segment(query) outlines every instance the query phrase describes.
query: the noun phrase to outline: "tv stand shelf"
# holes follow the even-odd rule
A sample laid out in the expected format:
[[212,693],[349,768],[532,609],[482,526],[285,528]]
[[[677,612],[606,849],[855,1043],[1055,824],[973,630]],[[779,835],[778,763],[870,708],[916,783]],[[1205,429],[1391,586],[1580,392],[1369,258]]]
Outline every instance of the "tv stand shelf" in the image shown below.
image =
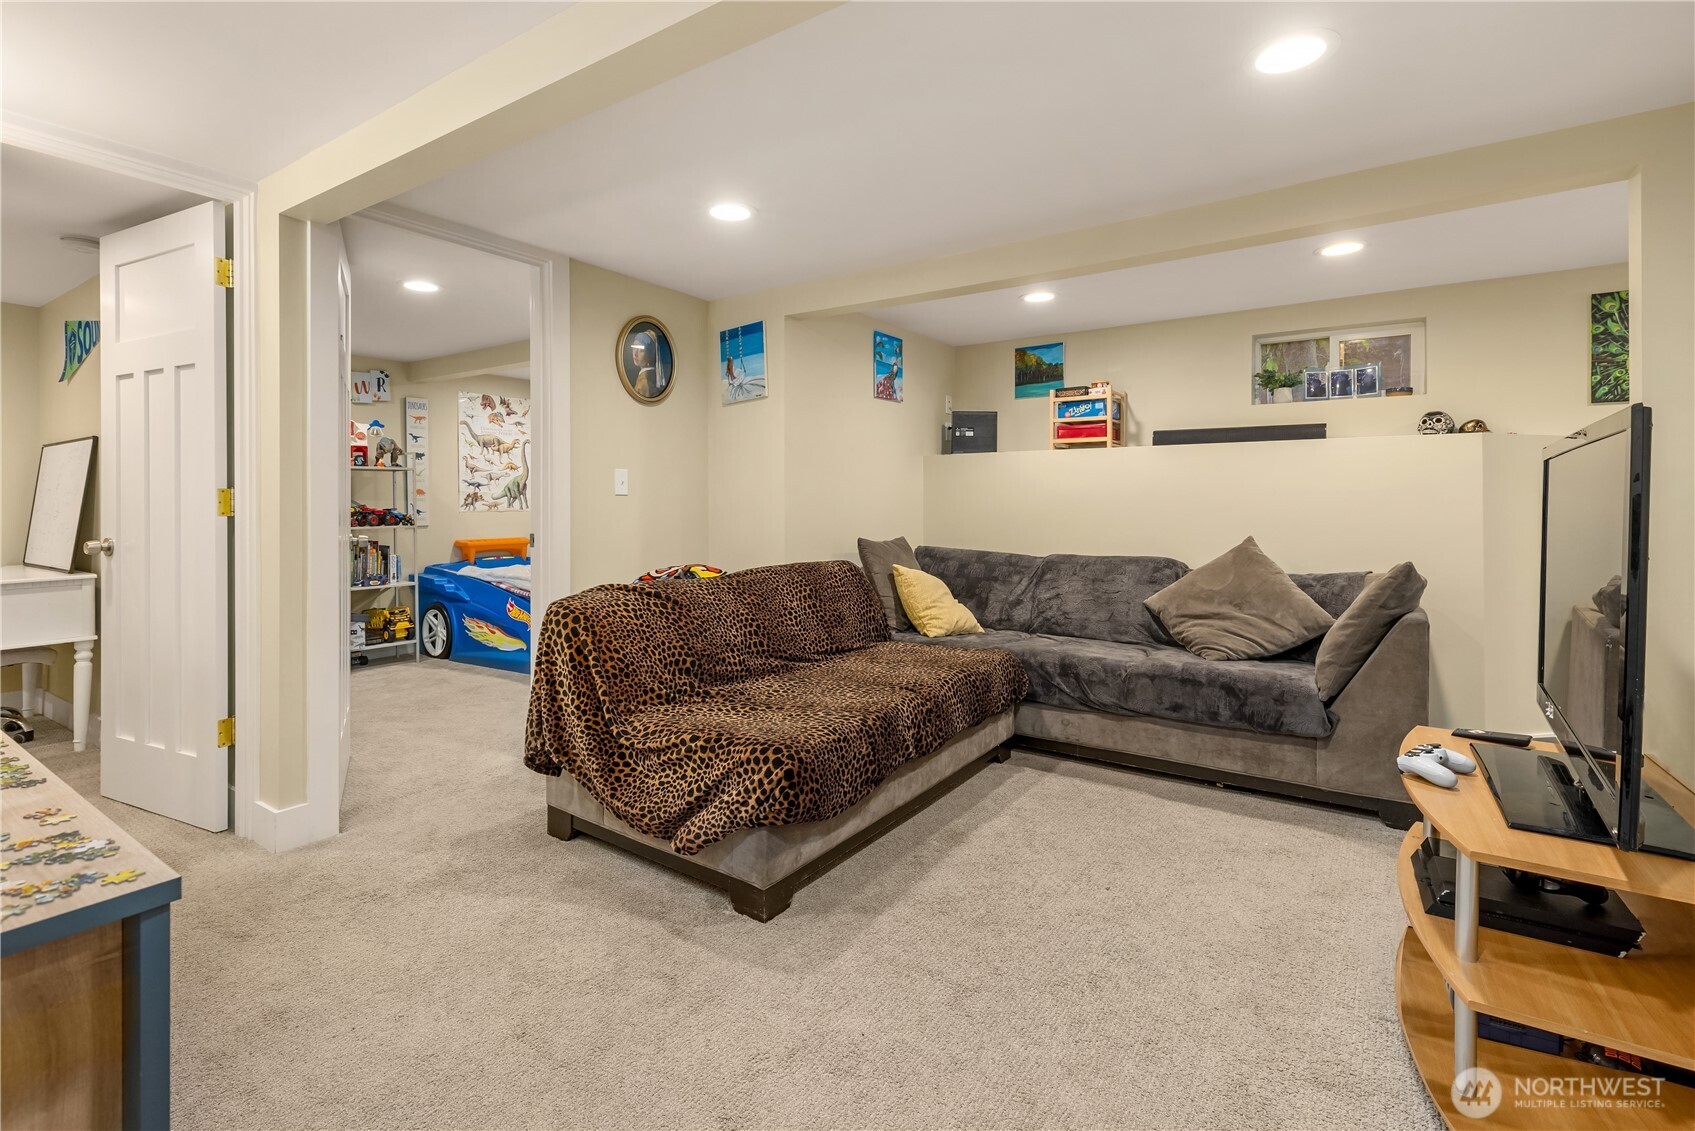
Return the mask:
[[[1688,1127],[1695,1112],[1695,1092],[1670,1083],[1660,1085],[1660,1108],[1621,1106],[1586,1108],[1513,1104],[1514,1077],[1581,1077],[1629,1075],[1586,1063],[1490,1042],[1477,1043],[1475,1017],[1481,1012],[1695,1071],[1695,862],[1507,828],[1482,773],[1461,776],[1457,789],[1446,790],[1404,775],[1405,788],[1425,820],[1410,831],[1398,851],[1397,881],[1410,927],[1397,962],[1397,995],[1404,1032],[1432,1097],[1451,1127],[1475,1123],[1456,1110],[1448,1089],[1462,1070],[1480,1065],[1501,1076],[1506,1097],[1488,1126],[1563,1127],[1579,1115],[1586,1127]],[[1646,930],[1641,949],[1621,959],[1477,926],[1475,865],[1490,864],[1605,885],[1622,894]],[[1411,861],[1428,829],[1459,852],[1456,920],[1426,914]],[[1695,795],[1650,761],[1645,777],[1681,813],[1695,808]],[[1464,744],[1443,729],[1415,728],[1405,739],[1403,751],[1423,742],[1440,742],[1465,752]],[[1438,1043],[1432,1033],[1446,1028],[1447,1039]],[[1444,982],[1456,997],[1450,1009]]]

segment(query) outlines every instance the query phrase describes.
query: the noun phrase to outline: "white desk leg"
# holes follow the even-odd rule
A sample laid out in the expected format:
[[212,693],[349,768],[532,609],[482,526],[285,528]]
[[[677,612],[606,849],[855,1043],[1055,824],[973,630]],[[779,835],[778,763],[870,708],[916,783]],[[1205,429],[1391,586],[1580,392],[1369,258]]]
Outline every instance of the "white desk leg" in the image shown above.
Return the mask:
[[[1474,963],[1477,959],[1479,908],[1478,895],[1478,864],[1464,853],[1458,853],[1456,859],[1455,924],[1455,953],[1461,963]],[[1476,1066],[1477,1025],[1475,1012],[1456,993],[1454,1001],[1454,1070],[1456,1076]]]
[[21,663],[22,710],[25,715],[41,714],[42,703],[38,701],[38,690],[41,665],[33,663]]
[[92,687],[92,640],[84,640],[74,643],[73,688],[73,751],[83,751],[86,747]]

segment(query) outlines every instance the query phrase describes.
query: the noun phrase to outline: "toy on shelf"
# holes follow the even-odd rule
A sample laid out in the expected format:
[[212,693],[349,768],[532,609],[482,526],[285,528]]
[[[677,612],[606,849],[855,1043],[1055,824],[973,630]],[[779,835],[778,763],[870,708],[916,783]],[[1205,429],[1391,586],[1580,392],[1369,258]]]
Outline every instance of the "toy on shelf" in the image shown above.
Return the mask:
[[401,641],[410,639],[414,624],[412,610],[407,606],[398,606],[375,608],[364,611],[367,633],[367,643]]
[[415,520],[412,515],[394,508],[377,508],[354,503],[350,508],[350,527],[412,526]]
[[1114,393],[1110,382],[1098,381],[1090,384],[1086,390],[1070,388],[1050,392],[1050,449],[1090,446],[1114,447],[1123,446],[1123,422],[1127,401],[1124,392]]

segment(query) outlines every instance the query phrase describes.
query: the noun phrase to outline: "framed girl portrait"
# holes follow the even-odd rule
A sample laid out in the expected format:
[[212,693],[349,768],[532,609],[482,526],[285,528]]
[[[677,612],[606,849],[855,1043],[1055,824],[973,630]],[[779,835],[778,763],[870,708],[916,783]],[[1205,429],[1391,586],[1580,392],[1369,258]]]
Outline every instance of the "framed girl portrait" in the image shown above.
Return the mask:
[[669,333],[658,320],[649,316],[638,316],[625,324],[616,343],[616,361],[620,381],[631,397],[644,404],[656,404],[669,395],[675,380],[675,353]]

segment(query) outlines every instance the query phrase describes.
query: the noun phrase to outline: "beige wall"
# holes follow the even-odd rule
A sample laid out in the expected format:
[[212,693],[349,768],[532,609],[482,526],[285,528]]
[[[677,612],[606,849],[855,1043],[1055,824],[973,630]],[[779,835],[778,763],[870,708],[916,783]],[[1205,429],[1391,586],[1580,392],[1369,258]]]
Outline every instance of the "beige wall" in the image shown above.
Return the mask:
[[[64,321],[99,318],[99,279],[94,277],[41,307],[4,306],[5,343],[0,360],[0,378],[4,385],[3,415],[6,449],[0,474],[4,474],[4,561],[17,562],[22,558],[41,445],[101,433],[101,348],[97,346],[69,382],[58,381],[64,365]],[[79,530],[75,569],[99,569],[80,550],[81,541],[98,536],[98,460],[103,457],[96,446],[96,466]],[[69,703],[73,695],[71,645],[62,645],[44,684],[50,693]],[[100,698],[100,644],[95,644],[92,707],[98,713]],[[3,688],[12,691],[20,685],[17,671],[7,671]]]
[[[885,539],[922,529],[924,457],[940,451],[945,398],[954,372],[954,348],[861,315],[791,322],[786,336],[785,473],[783,485],[785,560],[856,559],[858,536]],[[872,395],[872,345],[874,329],[903,338],[903,402],[882,401]],[[716,406],[726,413],[742,406]]]
[[[707,406],[718,398],[716,371],[704,361],[708,356],[707,304],[703,300],[573,260],[570,280],[571,496],[572,590],[633,578],[657,566],[711,560],[707,536]],[[615,368],[615,345],[625,323],[640,314],[656,318],[671,332],[677,369],[671,394],[658,404],[640,404],[625,391]],[[614,470],[629,470],[629,495],[614,496]]]
[[[415,528],[416,533],[383,536],[399,545],[401,553],[411,555],[404,568],[411,574],[428,565],[453,559],[453,541],[466,538],[523,537],[532,533],[531,511],[461,511],[458,507],[466,489],[461,483],[457,400],[460,392],[527,398],[530,393],[528,380],[486,375],[427,382],[411,380],[412,367],[405,363],[356,355],[352,360],[355,373],[379,368],[390,374],[394,400],[384,404],[349,406],[354,418],[383,420],[388,435],[397,435],[404,425],[404,398],[420,398],[429,402],[430,454],[426,461],[430,496],[430,524]],[[354,500],[371,506],[390,507],[391,488],[385,475],[353,472]]]
[[[1480,416],[1496,431],[1561,435],[1611,411],[1587,402],[1589,296],[1628,286],[1628,266],[1620,265],[1434,287],[1234,313],[1045,336],[1064,342],[1067,383],[1104,379],[1128,393],[1132,443],[1149,444],[1154,429],[1214,426],[1326,422],[1331,436],[1411,434],[1423,413],[1440,408],[1460,422]],[[1416,396],[1255,406],[1248,402],[1253,337],[1263,334],[1420,320],[1426,321],[1426,394]],[[1016,399],[1013,394],[1013,350],[1027,340],[961,347],[954,396],[956,408],[997,410],[1001,450],[1046,449],[1047,398]]]
[[0,427],[3,431],[4,450],[0,452],[0,559],[9,564],[21,561],[25,549],[34,481],[37,469],[40,443],[37,430],[41,389],[37,374],[39,308],[4,303],[0,308]]
[[923,539],[930,544],[1024,552],[1165,555],[1199,566],[1251,534],[1274,560],[1291,572],[1382,570],[1409,559],[1430,582],[1422,603],[1431,619],[1433,723],[1540,730],[1534,697],[1537,529],[1534,523],[1511,525],[1499,532],[1494,552],[1485,557],[1486,517],[1499,511],[1536,514],[1538,453],[1548,436],[1397,436],[1269,443],[933,456],[925,460]]

